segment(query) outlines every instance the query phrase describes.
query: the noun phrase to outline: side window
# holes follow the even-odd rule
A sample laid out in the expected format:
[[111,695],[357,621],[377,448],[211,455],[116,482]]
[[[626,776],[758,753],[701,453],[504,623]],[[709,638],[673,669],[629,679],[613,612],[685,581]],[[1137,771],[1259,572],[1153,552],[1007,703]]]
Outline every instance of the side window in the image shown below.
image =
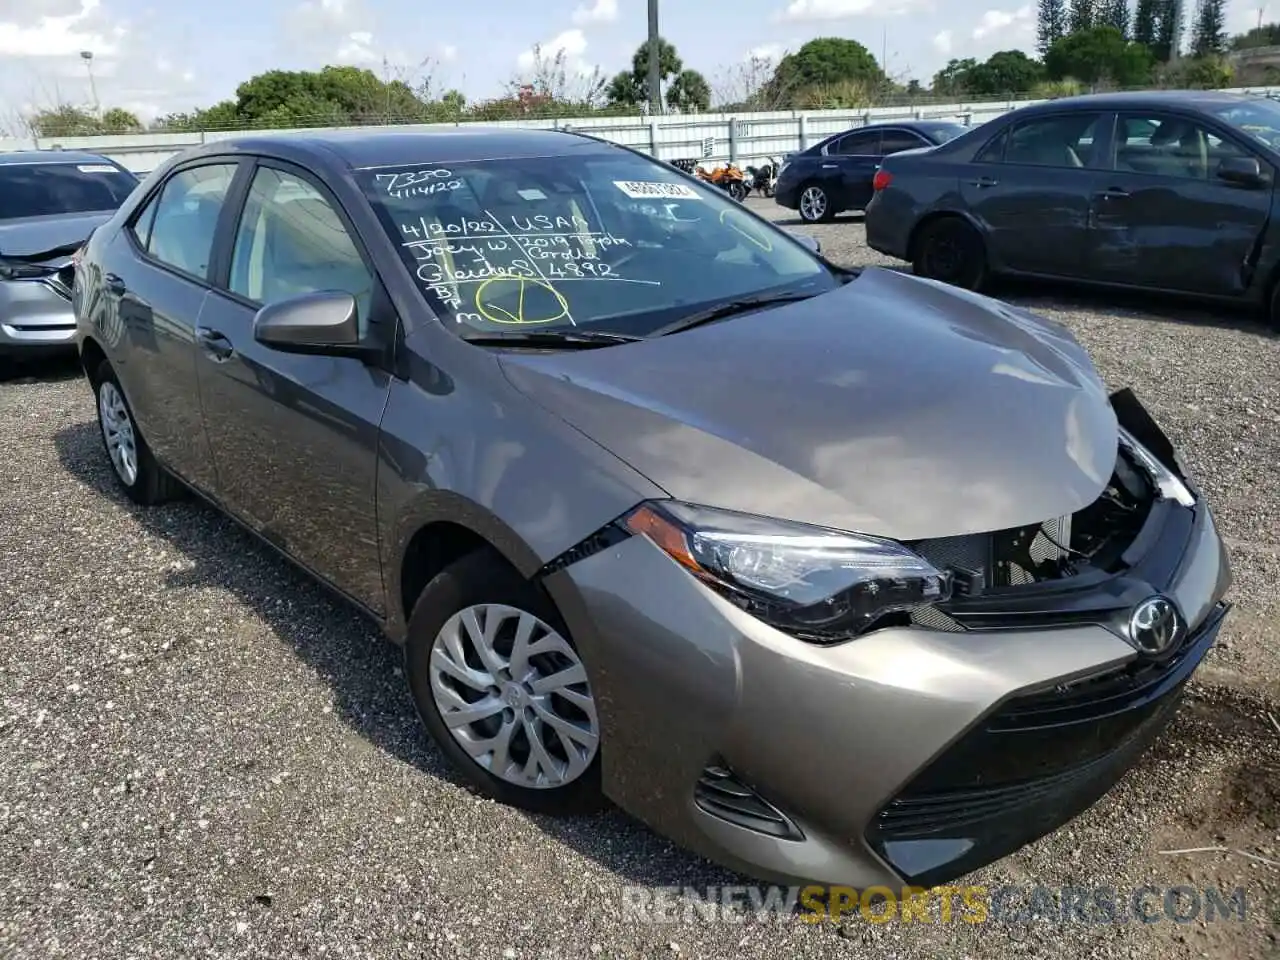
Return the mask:
[[356,299],[362,336],[367,329],[374,279],[340,217],[327,199],[307,181],[284,171],[263,167],[256,172],[238,228],[233,251],[229,290],[255,303],[266,304],[301,294],[330,290],[350,292]]
[[880,135],[879,131],[867,133],[850,133],[828,148],[828,155],[857,156],[879,156]]
[[1008,129],[1002,131],[984,145],[974,158],[974,162],[983,163],[1001,163],[1008,137]]
[[[166,182],[159,197],[146,241],[146,249],[153,258],[200,279],[204,279],[207,273],[219,215],[237,168],[237,163],[205,165],[184,170],[176,174]],[[139,226],[145,224],[146,210],[143,219],[137,222]]]
[[1004,153],[1004,162],[1031,165],[1068,168],[1087,168],[1093,160],[1094,135],[1102,115],[1081,113],[1046,117],[1027,121],[1018,125],[1008,137]]
[[928,146],[928,142],[916,134],[905,131],[888,131],[884,132],[881,143],[881,152],[885,156],[905,150]]
[[134,218],[133,222],[129,228],[140,246],[144,249],[148,248],[153,223],[160,196],[162,191],[153,195]]
[[1230,141],[1226,140],[1196,121],[1182,117],[1132,114],[1120,116],[1117,126],[1115,168],[1124,172],[1202,180],[1213,179],[1217,166],[1226,158],[1252,155]]

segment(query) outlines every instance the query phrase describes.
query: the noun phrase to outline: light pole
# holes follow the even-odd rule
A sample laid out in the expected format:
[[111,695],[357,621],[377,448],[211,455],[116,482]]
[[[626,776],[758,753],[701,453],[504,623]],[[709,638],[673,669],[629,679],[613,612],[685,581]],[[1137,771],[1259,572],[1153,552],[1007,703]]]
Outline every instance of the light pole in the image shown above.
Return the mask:
[[648,0],[648,96],[651,113],[663,113],[661,89],[660,54],[659,47],[659,0]]
[[85,50],[80,52],[80,56],[85,63],[89,81],[94,112],[96,114],[100,112],[100,104],[98,99],[92,67],[93,55],[92,51]]

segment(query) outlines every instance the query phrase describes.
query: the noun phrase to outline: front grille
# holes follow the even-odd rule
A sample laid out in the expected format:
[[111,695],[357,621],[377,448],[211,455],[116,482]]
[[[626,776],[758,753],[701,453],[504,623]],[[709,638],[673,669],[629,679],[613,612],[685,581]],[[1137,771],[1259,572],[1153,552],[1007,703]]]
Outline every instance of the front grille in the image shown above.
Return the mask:
[[1046,521],[1036,526],[995,532],[930,539],[911,544],[914,550],[940,570],[959,571],[969,575],[984,588],[1015,586],[1037,582],[1036,569],[1042,565],[1061,563],[1068,558],[1072,517],[1065,516]]
[[944,882],[1008,854],[1060,826],[1093,804],[1115,784],[1169,723],[1187,680],[1215,640],[1228,607],[1220,605],[1172,659],[1162,663],[1145,662],[1010,699],[973,727],[882,808],[867,830],[867,842],[910,882],[928,885]]
[[694,796],[696,805],[708,814],[740,827],[780,839],[803,840],[803,834],[793,821],[739,779],[726,767],[718,763],[712,763],[706,767],[695,785]]

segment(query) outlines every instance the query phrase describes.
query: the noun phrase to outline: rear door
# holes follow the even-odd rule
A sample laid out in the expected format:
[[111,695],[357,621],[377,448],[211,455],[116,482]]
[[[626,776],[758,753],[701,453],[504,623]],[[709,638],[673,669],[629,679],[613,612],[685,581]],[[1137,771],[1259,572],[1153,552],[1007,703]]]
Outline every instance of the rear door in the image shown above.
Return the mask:
[[1091,199],[1098,185],[1100,151],[1109,131],[1110,113],[1099,111],[1072,111],[1031,117],[1000,130],[961,173],[961,191],[967,207],[986,232],[989,253],[998,268],[1052,276],[1079,277],[1085,273]]
[[215,456],[219,498],[242,521],[323,578],[376,613],[385,609],[376,519],[377,441],[391,380],[391,372],[354,358],[286,353],[261,344],[254,337],[254,318],[262,305],[321,290],[343,290],[355,296],[365,337],[394,337],[398,320],[386,299],[377,274],[336,198],[311,174],[287,164],[261,161],[252,175],[237,223],[227,232],[229,247],[201,316],[196,360],[207,429]]
[[215,234],[241,161],[224,158],[204,160],[176,168],[122,228],[118,241],[104,252],[95,322],[140,427],[157,458],[186,481],[206,493],[213,491],[213,462],[203,427],[195,364],[195,328],[209,288],[208,278]]
[[837,208],[841,210],[864,210],[873,195],[873,180],[881,158],[881,132],[878,128],[874,130],[851,132],[828,146],[822,167],[833,174],[835,186],[834,196]]
[[[1211,295],[1236,295],[1246,291],[1256,248],[1269,221],[1276,170],[1269,161],[1226,130],[1199,116],[1157,111],[1134,111],[1119,114],[1107,171],[1099,182],[1092,203],[1093,224],[1088,255],[1090,276],[1099,280]],[[1255,157],[1270,180],[1267,186],[1245,186],[1218,179],[1217,166],[1224,158]]]

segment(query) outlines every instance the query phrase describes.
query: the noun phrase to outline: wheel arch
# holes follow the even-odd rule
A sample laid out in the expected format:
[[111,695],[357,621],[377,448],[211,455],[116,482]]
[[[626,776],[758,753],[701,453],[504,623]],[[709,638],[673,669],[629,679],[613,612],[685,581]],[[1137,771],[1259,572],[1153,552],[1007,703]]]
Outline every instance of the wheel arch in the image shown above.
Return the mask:
[[919,240],[928,226],[946,219],[958,219],[966,223],[977,232],[985,244],[987,237],[978,222],[968,212],[952,209],[933,210],[921,218],[912,229],[907,243],[906,256],[907,261],[914,262],[919,252],[918,248]]
[[91,383],[95,380],[98,369],[102,363],[108,361],[107,354],[100,344],[92,337],[85,337],[82,341],[79,348],[79,356],[82,369]]
[[397,525],[386,568],[387,634],[397,643],[403,642],[412,608],[427,583],[448,566],[475,550],[489,550],[508,564],[522,577],[532,579],[546,562],[517,532],[490,511],[466,497],[451,491],[435,490],[416,501]]

